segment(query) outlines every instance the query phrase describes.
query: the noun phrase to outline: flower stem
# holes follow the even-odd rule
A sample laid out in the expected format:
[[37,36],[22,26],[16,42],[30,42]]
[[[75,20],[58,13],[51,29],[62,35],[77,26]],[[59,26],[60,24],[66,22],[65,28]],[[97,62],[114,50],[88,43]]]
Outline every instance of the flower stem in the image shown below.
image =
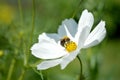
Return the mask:
[[25,63],[24,63],[26,67],[28,67],[27,64],[28,66],[29,55],[30,51],[30,47],[32,43],[34,31],[35,25],[35,0],[32,0],[32,24],[31,35],[29,44],[27,48],[27,52],[25,58]]
[[72,17],[73,18],[74,18],[76,14],[79,10],[80,4],[81,4],[83,0],[80,0],[80,1],[76,7],[76,9],[75,9],[73,14]]
[[23,15],[22,11],[21,0],[18,0],[18,6],[20,14],[21,24],[22,26],[23,24]]
[[77,54],[78,61],[79,59],[80,67],[81,67],[80,70],[80,76],[79,80],[82,80],[83,79],[82,72],[82,62],[79,56]]
[[7,79],[5,80],[11,80],[11,78],[13,71],[14,66],[16,61],[15,62],[15,58],[13,58],[11,62],[11,64],[8,72]]
[[41,80],[45,80],[44,79],[43,75],[41,71],[40,72],[38,71],[34,68],[33,67],[34,72],[38,74],[41,78]]
[[23,80],[25,72],[25,68],[24,70],[23,68],[20,76],[18,79],[19,80]]
[[30,45],[31,45],[33,39],[33,35],[35,26],[35,0],[32,0],[32,27],[31,34]]

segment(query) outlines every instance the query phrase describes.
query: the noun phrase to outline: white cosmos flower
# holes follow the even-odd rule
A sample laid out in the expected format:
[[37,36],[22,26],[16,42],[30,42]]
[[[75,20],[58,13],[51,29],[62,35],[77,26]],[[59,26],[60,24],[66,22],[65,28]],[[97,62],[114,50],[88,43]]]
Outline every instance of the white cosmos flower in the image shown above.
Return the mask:
[[105,23],[104,21],[100,21],[100,22],[91,32],[91,29],[93,25],[94,19],[92,13],[87,11],[88,10],[84,10],[82,13],[82,14],[78,23],[78,24],[72,19],[67,19],[62,22],[62,25],[59,26],[58,33],[49,34],[45,33],[40,34],[38,39],[39,41],[33,45],[31,49],[32,55],[33,55],[38,58],[45,60],[36,66],[38,70],[44,70],[53,67],[57,65],[60,65],[61,67],[61,69],[63,69],[73,60],[74,60],[82,48],[86,48],[94,46],[98,44],[102,41],[106,34]]

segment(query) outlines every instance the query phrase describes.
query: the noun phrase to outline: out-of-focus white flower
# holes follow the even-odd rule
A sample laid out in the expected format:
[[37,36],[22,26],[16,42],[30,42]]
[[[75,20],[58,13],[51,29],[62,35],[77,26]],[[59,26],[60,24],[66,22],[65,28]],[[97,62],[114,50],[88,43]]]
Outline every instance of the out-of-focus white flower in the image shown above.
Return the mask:
[[100,21],[100,23],[96,26],[94,30],[91,31],[91,29],[93,25],[94,19],[92,13],[91,13],[86,10],[85,9],[82,13],[81,17],[78,23],[78,24],[72,19],[67,19],[62,22],[62,25],[59,26],[58,33],[54,33],[50,34],[44,33],[40,34],[38,39],[39,41],[33,45],[31,49],[32,55],[33,55],[38,58],[45,60],[36,66],[38,70],[44,70],[53,67],[57,65],[60,65],[61,67],[61,69],[63,69],[73,60],[74,60],[79,53],[82,48],[86,48],[94,46],[98,44],[102,41],[106,34],[105,23],[104,21]]

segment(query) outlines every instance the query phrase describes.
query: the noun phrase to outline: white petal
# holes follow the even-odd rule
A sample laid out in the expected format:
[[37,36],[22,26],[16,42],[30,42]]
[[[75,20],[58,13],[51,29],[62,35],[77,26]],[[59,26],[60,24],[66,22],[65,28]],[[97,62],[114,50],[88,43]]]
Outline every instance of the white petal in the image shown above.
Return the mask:
[[90,31],[94,21],[94,18],[91,12],[88,12],[88,10],[85,10],[83,11],[78,24],[78,30],[81,30],[82,32],[82,28],[87,27],[85,26],[89,26]]
[[[83,30],[84,31],[80,31],[82,32],[77,34],[79,35],[75,34],[77,35],[75,39],[78,45],[78,47],[77,45],[78,49],[82,48],[86,39],[86,38],[88,34],[88,30],[89,28],[88,27],[84,27]],[[77,42],[77,40],[78,40],[78,41]]]
[[75,38],[77,41],[79,45],[79,47],[82,46],[85,40],[89,34],[93,24],[94,20],[92,13],[91,13],[86,10],[85,9],[82,13],[81,17],[78,24],[78,30],[75,36]]
[[63,60],[61,59],[54,59],[56,60],[52,60],[44,61],[41,63],[37,65],[37,69],[39,70],[43,70],[59,65],[57,64],[61,64],[59,63]]
[[101,21],[96,27],[89,35],[84,44],[84,48],[86,48],[99,44],[104,38],[106,34],[105,23],[104,21]]
[[54,33],[52,34],[46,34],[49,38],[54,39],[57,43],[60,39],[60,36],[58,34]]
[[67,19],[63,21],[62,24],[63,25],[60,25],[58,30],[58,34],[62,37],[66,35],[67,35],[66,32],[64,25],[66,25],[67,28],[71,35],[74,37],[76,33],[77,29],[77,23],[72,19]]
[[61,68],[62,69],[63,69],[73,60],[74,60],[79,52],[77,51],[74,52],[69,54],[63,57],[63,59],[61,63],[60,62]]
[[47,39],[49,40],[44,40],[39,43],[34,44],[31,49],[32,50],[32,54],[36,57],[43,59],[52,59],[61,57],[65,55],[66,54],[67,54],[64,50],[64,48],[59,45],[54,41]]
[[50,40],[57,41],[61,38],[60,37],[59,35],[55,33],[51,34],[45,33],[41,33],[43,34],[40,34],[38,38],[39,42],[46,40]]
[[65,26],[67,25],[64,25],[67,37],[68,36],[72,41],[74,39],[68,30],[69,29]]
[[50,37],[47,36],[46,33],[41,33],[43,34],[40,34],[38,38],[39,42],[41,42],[45,40],[50,40]]

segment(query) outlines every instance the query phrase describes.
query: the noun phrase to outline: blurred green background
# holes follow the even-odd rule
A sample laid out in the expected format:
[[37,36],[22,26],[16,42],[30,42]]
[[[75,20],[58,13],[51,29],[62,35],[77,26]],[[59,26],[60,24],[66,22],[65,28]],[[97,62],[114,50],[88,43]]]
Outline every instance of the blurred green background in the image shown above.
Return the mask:
[[30,50],[31,45],[37,42],[38,36],[40,33],[45,32],[50,33],[57,32],[58,27],[64,19],[73,17],[76,21],[78,21],[82,11],[86,9],[93,13],[95,19],[94,26],[94,27],[98,24],[101,19],[106,21],[107,36],[106,37],[102,43],[96,46],[82,51],[80,55],[83,65],[83,74],[85,78],[85,80],[119,80],[120,78],[120,24],[120,0],[0,0],[0,80],[42,80],[42,78],[44,78],[43,80],[78,80],[79,74],[80,74],[80,70],[79,61],[76,59],[69,64],[64,70],[61,70],[59,66],[51,68],[47,70],[42,71],[41,75],[41,71],[37,71],[34,65],[38,63],[40,60],[31,55]]

